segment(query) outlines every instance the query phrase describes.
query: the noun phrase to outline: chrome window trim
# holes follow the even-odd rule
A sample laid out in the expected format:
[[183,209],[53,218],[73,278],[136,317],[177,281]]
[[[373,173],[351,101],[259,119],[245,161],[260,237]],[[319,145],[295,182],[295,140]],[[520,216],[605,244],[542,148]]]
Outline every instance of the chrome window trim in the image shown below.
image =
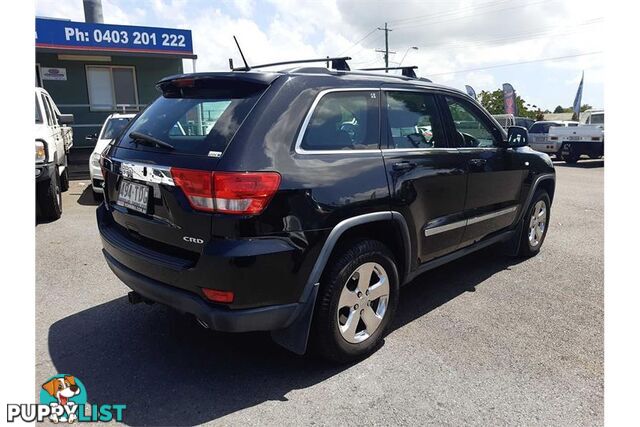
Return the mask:
[[474,224],[508,214],[514,212],[518,209],[518,204],[507,208],[502,209],[482,215],[440,226],[429,228],[425,228],[424,233],[426,238],[441,233]]
[[175,186],[175,184],[171,174],[170,167],[137,162],[125,161],[113,158],[111,160],[114,166],[118,164],[118,169],[111,171],[125,178],[156,184]]
[[347,88],[338,88],[326,89],[319,92],[313,102],[308,112],[298,133],[294,149],[297,154],[363,154],[380,153],[380,149],[346,150],[307,150],[302,148],[301,145],[312,116],[321,99],[327,94],[337,92],[359,92],[374,91],[380,94],[380,88],[362,87],[349,87]]
[[406,152],[445,152],[456,153],[458,152],[456,148],[446,147],[435,147],[431,148],[384,148],[381,150],[383,153]]

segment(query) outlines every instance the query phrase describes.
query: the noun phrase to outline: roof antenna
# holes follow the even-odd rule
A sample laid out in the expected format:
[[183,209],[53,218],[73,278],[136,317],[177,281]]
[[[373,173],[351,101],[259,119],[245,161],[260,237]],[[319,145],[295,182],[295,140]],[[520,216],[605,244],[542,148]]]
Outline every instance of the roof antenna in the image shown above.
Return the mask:
[[249,71],[251,68],[248,64],[243,53],[238,41],[235,35],[233,37],[238,49],[245,66],[245,71]]

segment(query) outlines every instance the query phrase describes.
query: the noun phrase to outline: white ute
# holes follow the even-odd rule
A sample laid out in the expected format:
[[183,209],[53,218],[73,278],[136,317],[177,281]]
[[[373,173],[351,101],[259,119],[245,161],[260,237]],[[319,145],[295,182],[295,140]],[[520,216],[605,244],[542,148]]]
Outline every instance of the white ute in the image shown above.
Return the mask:
[[73,115],[61,113],[45,89],[35,87],[35,164],[36,186],[36,204],[40,217],[49,220],[58,219],[62,213],[62,200],[61,193],[67,190],[69,185],[68,158],[68,153],[73,143],[73,131],[69,125],[73,123]]
[[593,159],[601,158],[604,154],[604,110],[588,110],[580,114],[580,125],[573,127],[562,127],[550,128],[548,136],[548,142],[553,145],[556,150],[556,155],[567,163],[575,163],[580,159],[581,155],[587,155]]
[[96,144],[89,161],[89,167],[94,199],[98,200],[103,191],[103,178],[99,162],[101,153],[110,142],[119,135],[119,134],[129,123],[135,116],[135,114],[128,114],[114,113],[107,117],[103,125],[99,134],[90,135],[86,139],[96,142]]

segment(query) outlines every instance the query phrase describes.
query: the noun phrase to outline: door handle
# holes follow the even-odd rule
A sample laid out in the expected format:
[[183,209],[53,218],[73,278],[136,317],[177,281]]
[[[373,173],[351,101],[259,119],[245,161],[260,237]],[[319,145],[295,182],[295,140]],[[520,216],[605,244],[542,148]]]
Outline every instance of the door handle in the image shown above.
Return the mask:
[[395,163],[392,165],[392,169],[396,171],[400,171],[413,169],[416,165],[415,163],[407,161],[403,161]]
[[480,170],[484,168],[487,162],[486,159],[470,159],[468,163],[470,168],[476,170]]

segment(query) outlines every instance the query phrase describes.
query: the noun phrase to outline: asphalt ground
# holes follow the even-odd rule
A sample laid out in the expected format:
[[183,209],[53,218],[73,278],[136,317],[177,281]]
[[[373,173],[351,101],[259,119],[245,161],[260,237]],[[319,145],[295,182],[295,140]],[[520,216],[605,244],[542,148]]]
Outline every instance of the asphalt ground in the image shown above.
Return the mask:
[[190,319],[159,305],[129,305],[126,298],[128,289],[110,271],[103,258],[95,220],[95,206],[86,180],[72,181],[70,190],[64,194],[62,219],[36,225],[37,266],[36,301],[36,394],[45,380],[58,372],[76,375],[86,386],[90,403],[126,403],[125,422],[131,425],[189,425],[205,423],[224,425],[365,425],[427,424],[448,425],[603,425],[603,393],[604,161],[583,161],[573,167],[557,162],[557,186],[549,231],[540,255],[525,261],[503,257],[496,248],[489,248],[422,275],[402,290],[397,317],[382,347],[368,359],[349,366],[334,366],[313,358],[295,356],[273,343],[267,333],[225,334],[204,330]]

